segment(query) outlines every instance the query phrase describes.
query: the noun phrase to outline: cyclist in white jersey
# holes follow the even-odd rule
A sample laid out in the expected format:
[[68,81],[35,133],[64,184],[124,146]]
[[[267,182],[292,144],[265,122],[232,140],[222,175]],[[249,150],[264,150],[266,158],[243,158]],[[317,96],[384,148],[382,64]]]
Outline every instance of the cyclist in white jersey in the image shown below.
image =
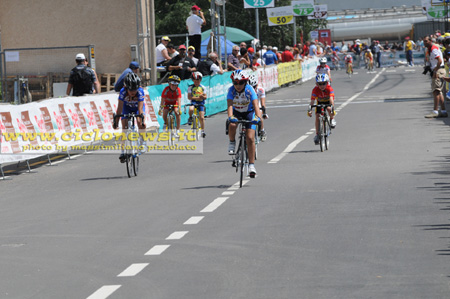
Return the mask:
[[258,87],[258,79],[256,75],[252,73],[249,77],[249,83],[254,89],[257,95],[259,103],[260,109],[262,112],[262,117],[260,126],[258,134],[261,136],[261,141],[265,141],[267,139],[267,135],[265,130],[264,128],[264,124],[263,119],[268,119],[269,117],[267,113],[266,114],[265,100],[266,96],[265,95],[265,89],[262,87]]
[[327,74],[329,78],[329,82],[331,83],[331,73],[330,68],[327,64],[327,58],[325,57],[321,57],[319,60],[320,64],[316,69],[316,75],[321,74]]

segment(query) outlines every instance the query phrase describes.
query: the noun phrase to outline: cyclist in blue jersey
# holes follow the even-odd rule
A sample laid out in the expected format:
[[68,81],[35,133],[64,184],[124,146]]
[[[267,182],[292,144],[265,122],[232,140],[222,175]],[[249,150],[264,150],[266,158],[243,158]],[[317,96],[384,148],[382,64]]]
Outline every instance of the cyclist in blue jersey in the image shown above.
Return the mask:
[[[145,115],[144,98],[145,97],[144,90],[140,87],[141,81],[140,77],[135,73],[128,73],[124,80],[124,87],[119,91],[118,106],[116,111],[116,115],[123,114],[128,114],[132,112],[136,114],[144,116]],[[146,128],[145,121],[138,116],[137,120],[139,131],[139,133],[144,133]],[[125,133],[128,128],[128,119],[123,117],[121,118],[122,125],[122,132]],[[122,148],[122,152],[119,158],[121,163],[123,163],[127,160],[124,154],[124,148],[125,140],[121,140]],[[114,118],[113,128],[116,129],[118,128],[118,119]],[[146,147],[145,140],[142,144],[144,150]]]
[[246,128],[246,140],[248,149],[249,163],[249,173],[251,178],[256,177],[256,171],[254,163],[255,157],[255,132],[256,126],[261,118],[261,113],[259,107],[259,101],[256,93],[253,88],[248,84],[249,76],[247,73],[241,70],[236,70],[232,72],[231,77],[233,84],[229,89],[227,97],[228,111],[228,119],[230,123],[228,132],[229,138],[229,142],[228,153],[232,156],[235,152],[235,148],[236,144],[235,140],[236,130],[237,128],[236,123],[239,119],[250,120],[252,123],[245,124]]

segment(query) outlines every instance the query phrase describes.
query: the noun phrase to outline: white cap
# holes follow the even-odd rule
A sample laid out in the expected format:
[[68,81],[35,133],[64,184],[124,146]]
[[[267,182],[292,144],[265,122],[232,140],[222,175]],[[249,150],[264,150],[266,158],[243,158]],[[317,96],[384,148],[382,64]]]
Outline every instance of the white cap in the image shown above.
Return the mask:
[[275,46],[274,48],[273,46],[273,50],[277,50],[279,49]]
[[84,54],[82,53],[80,53],[76,55],[76,60],[85,60],[86,59]]

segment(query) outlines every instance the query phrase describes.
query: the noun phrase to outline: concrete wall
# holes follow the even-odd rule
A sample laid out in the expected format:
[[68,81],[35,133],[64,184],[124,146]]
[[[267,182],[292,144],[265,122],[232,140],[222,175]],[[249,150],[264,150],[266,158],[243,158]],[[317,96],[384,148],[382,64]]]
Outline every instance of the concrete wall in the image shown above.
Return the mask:
[[[13,0],[0,0],[0,9],[1,43],[3,49],[18,48],[47,47],[53,47],[87,45],[95,45],[96,73],[121,73],[128,65],[131,59],[130,54],[130,44],[136,44],[137,37],[135,0]],[[71,70],[61,69],[60,72],[68,72]],[[75,55],[72,62],[75,66]]]

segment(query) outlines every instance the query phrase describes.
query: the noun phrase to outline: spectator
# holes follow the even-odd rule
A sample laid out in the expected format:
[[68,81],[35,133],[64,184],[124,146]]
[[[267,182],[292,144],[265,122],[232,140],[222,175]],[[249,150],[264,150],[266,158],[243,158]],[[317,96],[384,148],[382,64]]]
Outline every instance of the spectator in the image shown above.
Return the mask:
[[270,46],[269,46],[267,51],[266,52],[263,56],[264,62],[265,60],[265,65],[277,64],[278,63],[278,59],[276,54],[272,51],[272,47]]
[[300,48],[294,48],[293,54],[294,60],[302,62],[303,60],[301,53],[302,50],[303,52],[303,49],[302,48],[298,49]]
[[390,51],[390,48],[389,43],[386,39],[384,46],[383,44],[383,49],[385,52]]
[[232,50],[232,54],[229,55],[227,59],[227,66],[229,71],[240,69],[239,59],[238,58],[238,54],[240,50],[239,46],[233,46]]
[[202,73],[203,76],[214,75],[218,73],[219,74],[223,74],[223,69],[221,64],[218,60],[218,56],[216,52],[210,52],[207,59],[203,61],[199,61],[198,67],[198,71]]
[[282,62],[289,62],[294,60],[294,56],[290,50],[290,48],[291,47],[287,46],[285,47],[285,51],[281,54],[282,58]]
[[114,88],[115,91],[118,92],[121,90],[124,85],[124,80],[127,74],[130,73],[138,73],[140,67],[138,62],[134,61],[132,61],[127,69],[125,69],[121,75],[117,80],[115,83]]
[[303,49],[303,56],[308,56],[310,47],[310,42],[308,41],[304,44]]
[[317,47],[315,42],[314,40],[310,42],[309,51],[309,57],[313,57],[317,56]]
[[391,47],[391,50],[392,52],[396,52],[398,49],[398,45],[395,41]]
[[351,47],[351,51],[354,53],[355,57],[355,67],[358,68],[359,68],[360,64],[361,46],[361,43],[359,39],[356,39],[354,42],[353,46]]
[[[201,29],[202,25],[206,25],[206,20],[202,11],[197,5],[192,5],[190,16],[186,20],[186,27],[189,33],[189,45],[192,45],[196,49],[201,49]],[[195,58],[200,59],[201,54],[199,50],[198,53],[193,54]]]
[[341,50],[337,45],[336,41],[333,41],[332,43],[331,50],[331,54],[333,51],[338,52]]
[[242,48],[248,49],[247,48],[247,44],[245,42],[241,42],[239,47]]
[[239,61],[240,69],[245,69],[251,67],[251,63],[249,58],[248,56],[248,52],[246,48],[245,47],[241,47],[240,50]]
[[341,47],[340,52],[343,53],[347,53],[349,49],[347,45],[346,45],[344,41],[341,42]]
[[402,43],[398,43],[397,50],[399,51],[403,51],[404,49]]
[[262,62],[260,58],[260,54],[259,53],[255,53],[253,60],[252,68],[254,69],[254,70],[262,65]]
[[194,63],[196,67],[197,67],[199,60],[199,59],[195,57],[195,47],[193,46],[189,46],[188,49],[188,56]]
[[170,60],[171,58],[168,53],[167,46],[171,40],[170,39],[168,36],[164,36],[161,38],[161,42],[156,48],[156,60],[157,66],[159,66],[163,65],[163,63]]
[[413,60],[413,56],[412,51],[415,45],[412,41],[411,41],[409,36],[406,36],[405,39],[405,52],[408,65],[409,66],[414,66]]
[[248,52],[248,56],[250,61],[250,65],[252,66],[253,69],[254,52],[254,49],[251,47],[250,46],[247,50]]
[[93,86],[95,86],[97,94],[101,91],[98,89],[99,84],[94,84],[97,82],[95,74],[93,70],[89,67],[85,65],[86,61],[85,55],[82,53],[76,54],[76,60],[77,66],[71,70],[68,84],[67,88],[66,93],[69,96],[73,88],[72,96],[82,96],[85,94],[92,94],[94,89]]
[[184,45],[180,45],[178,51],[179,49],[179,54],[171,59],[168,64],[168,70],[172,72],[170,74],[178,76],[181,80],[190,79],[191,77],[192,72],[196,71],[196,68],[194,63],[190,58],[186,56],[186,46]]
[[320,57],[324,55],[323,46],[324,45],[316,40],[317,53],[317,57],[318,56]]
[[379,41],[377,40],[374,48],[375,50],[375,56],[377,57],[375,57],[377,64],[377,68],[380,68],[381,66],[381,58],[382,48]]
[[87,58],[85,60],[85,65],[90,68],[91,68],[94,73],[96,79],[93,85],[93,93],[100,93],[101,91],[100,80],[99,82],[98,77],[96,71],[93,69],[91,67]]
[[261,54],[260,54],[262,58],[263,56],[267,51],[267,48],[269,48],[265,45],[263,45],[261,52]]
[[282,62],[282,59],[281,54],[278,50],[278,48],[274,46],[272,49],[273,51],[277,56],[277,58],[278,62]]
[[175,48],[173,44],[169,43],[167,46],[168,56],[169,54],[170,59],[174,58],[175,56],[179,55],[179,52],[175,50]]
[[[446,73],[444,65],[443,56],[439,46],[433,43],[429,36],[427,36],[423,39],[424,45],[428,48],[430,66],[432,71],[432,77],[431,88],[433,93],[434,103],[434,110],[429,114],[424,116],[426,118],[449,117],[446,111],[444,98],[443,94],[444,82]],[[438,110],[440,105],[441,111]]]

